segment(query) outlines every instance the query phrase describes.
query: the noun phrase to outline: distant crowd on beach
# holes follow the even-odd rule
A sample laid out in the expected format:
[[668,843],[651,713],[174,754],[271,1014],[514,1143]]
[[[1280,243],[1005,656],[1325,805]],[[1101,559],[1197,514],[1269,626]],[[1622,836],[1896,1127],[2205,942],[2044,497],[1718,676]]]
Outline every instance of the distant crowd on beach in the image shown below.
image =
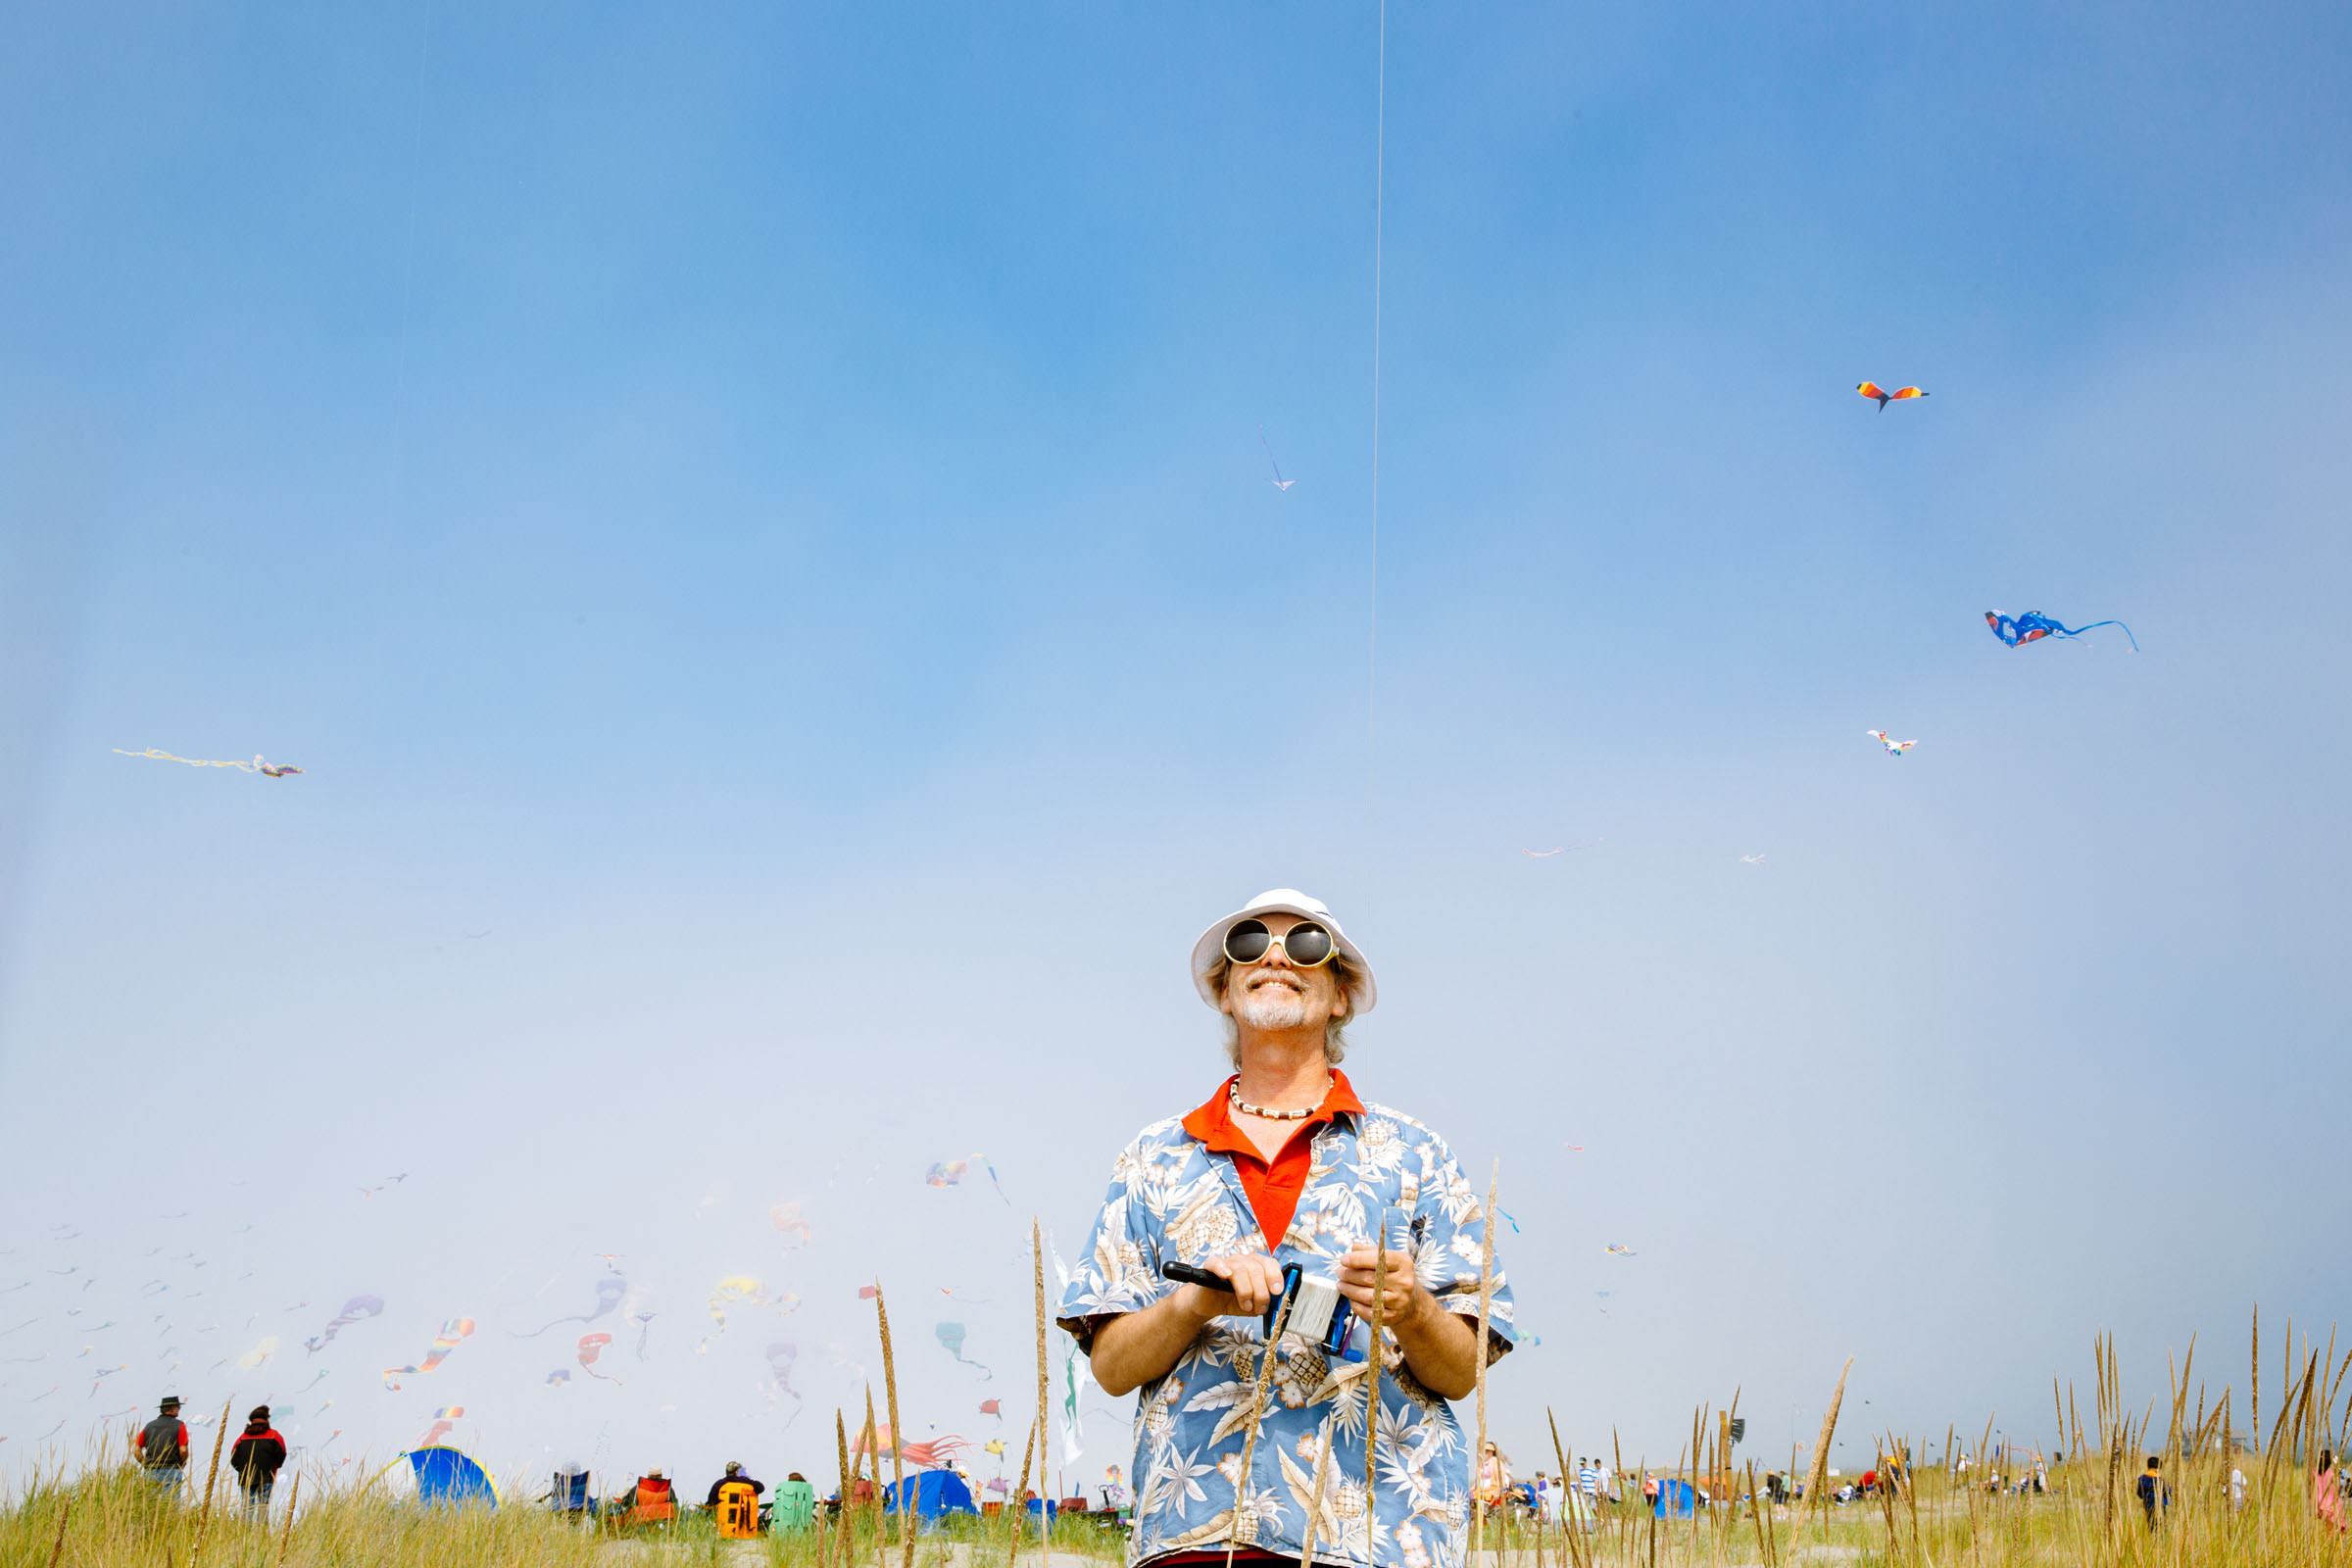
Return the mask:
[[[722,1534],[744,1535],[808,1526],[846,1507],[897,1505],[901,1496],[925,1517],[942,1512],[998,1513],[1003,1503],[974,1504],[969,1474],[955,1464],[909,1474],[899,1493],[861,1476],[825,1497],[797,1470],[767,1498],[768,1487],[731,1460],[698,1506],[684,1499],[662,1468],[652,1468],[615,1497],[591,1496],[591,1475],[576,1464],[559,1468],[539,1500],[562,1512],[613,1520],[625,1526],[669,1524],[698,1510],[718,1520]],[[1600,1503],[1617,1506],[1638,1495],[1646,1509],[1679,1514],[1700,1503],[1756,1500],[1720,1482],[1714,1486],[1643,1469],[1625,1478],[1596,1458],[1580,1461],[1573,1478],[1539,1470],[1521,1481],[1496,1443],[1483,1448],[1476,1474],[1476,1497],[1494,1517],[1592,1525]],[[265,1515],[289,1449],[267,1405],[254,1407],[227,1459],[248,1516]],[[129,1440],[134,1460],[157,1487],[176,1497],[184,1487],[190,1447],[178,1396],[166,1396],[155,1417]],[[1993,1494],[2039,1495],[2054,1490],[2049,1466],[2042,1455],[2000,1450],[1978,1482],[1967,1481],[1976,1467],[1965,1453],[1952,1460],[1953,1480]],[[2352,1516],[2352,1480],[2331,1449],[2321,1449],[2311,1475],[2312,1505],[2320,1518],[2340,1533]],[[1828,1501],[1844,1505],[1901,1492],[1910,1477],[1900,1455],[1881,1460],[1854,1480],[1840,1480]],[[1100,1509],[1082,1495],[1053,1500],[1024,1490],[1020,1507],[1049,1516],[1072,1512],[1126,1524],[1125,1488],[1106,1483]],[[2161,1523],[2175,1501],[2160,1455],[2147,1455],[2132,1490],[2150,1529]],[[1761,1477],[1762,1499],[1779,1508],[1803,1501],[1806,1486],[1778,1470]],[[2232,1463],[2226,1484],[2230,1507],[2243,1508],[2249,1485],[2243,1469]]]

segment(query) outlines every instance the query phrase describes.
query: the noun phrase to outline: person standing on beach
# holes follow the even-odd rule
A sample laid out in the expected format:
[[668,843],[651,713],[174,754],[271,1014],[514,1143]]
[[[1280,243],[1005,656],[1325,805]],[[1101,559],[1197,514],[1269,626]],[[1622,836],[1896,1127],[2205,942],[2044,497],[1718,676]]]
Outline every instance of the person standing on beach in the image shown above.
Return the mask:
[[2335,1532],[2342,1533],[2346,1527],[2345,1507],[2341,1485],[2342,1477],[2332,1449],[2322,1448],[2312,1482],[2315,1507],[2320,1518]]
[[[1232,1074],[1194,1111],[1151,1124],[1119,1154],[1088,1247],[1064,1287],[1056,1318],[1088,1354],[1096,1381],[1114,1397],[1139,1390],[1132,1482],[1137,1502],[1129,1568],[1224,1559],[1231,1539],[1248,1564],[1299,1559],[1319,1457],[1329,1454],[1314,1548],[1325,1562],[1459,1568],[1471,1511],[1470,1445],[1449,1402],[1473,1393],[1480,1368],[1513,1348],[1512,1300],[1498,1261],[1494,1269],[1488,1341],[1478,1340],[1481,1254],[1488,1236],[1484,1204],[1442,1139],[1404,1113],[1361,1101],[1340,1068],[1347,1025],[1376,1004],[1371,967],[1320,901],[1277,888],[1210,925],[1193,949],[1191,973],[1201,1000],[1223,1016]],[[1250,1442],[1265,1313],[1283,1297],[1285,1264],[1335,1282],[1355,1319],[1341,1356],[1287,1333],[1274,1348],[1267,1395]],[[1365,1508],[1367,1359],[1376,1272],[1384,1267],[1377,1486]],[[1204,1270],[1225,1284],[1174,1283],[1161,1270],[1177,1262]]]
[[2161,1460],[2159,1456],[2148,1455],[2143,1472],[2136,1480],[2136,1493],[2143,1508],[2147,1523],[2151,1528],[2157,1523],[2161,1510],[2169,1506],[2169,1489],[2164,1485],[2161,1475]]
[[230,1463],[242,1487],[245,1510],[249,1516],[260,1516],[267,1512],[276,1474],[284,1463],[288,1452],[283,1438],[271,1427],[270,1406],[264,1404],[251,1410],[247,1427],[231,1449]]
[[158,1416],[147,1424],[133,1440],[134,1451],[147,1476],[160,1490],[176,1495],[183,1482],[189,1447],[188,1430],[179,1417],[181,1401],[176,1396],[166,1396],[160,1402]]

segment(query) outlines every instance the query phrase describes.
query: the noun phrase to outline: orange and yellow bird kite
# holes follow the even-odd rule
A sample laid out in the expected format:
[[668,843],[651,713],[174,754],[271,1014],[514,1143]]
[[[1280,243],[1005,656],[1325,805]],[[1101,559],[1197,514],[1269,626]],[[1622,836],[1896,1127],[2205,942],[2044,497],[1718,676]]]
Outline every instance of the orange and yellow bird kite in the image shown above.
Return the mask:
[[1867,380],[1858,385],[1857,392],[1863,397],[1876,400],[1882,413],[1888,402],[1927,397],[1928,393],[1917,386],[1906,386],[1890,392],[1883,389],[1874,382]]

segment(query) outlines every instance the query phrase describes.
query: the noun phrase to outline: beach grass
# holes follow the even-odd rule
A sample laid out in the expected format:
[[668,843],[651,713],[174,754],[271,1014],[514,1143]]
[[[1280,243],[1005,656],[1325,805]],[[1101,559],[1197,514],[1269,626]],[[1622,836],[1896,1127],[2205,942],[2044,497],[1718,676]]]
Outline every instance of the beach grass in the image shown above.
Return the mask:
[[[1607,1451],[1626,1495],[1597,1504],[1570,1525],[1490,1513],[1479,1568],[1720,1568],[1724,1565],[1851,1564],[1873,1568],[2352,1568],[2352,1540],[2320,1515],[2312,1471],[2322,1449],[2339,1449],[2352,1352],[2294,1341],[2271,1376],[2270,1427],[2256,1438],[2236,1430],[2236,1412],[2252,1403],[2193,1381],[2195,1346],[2169,1371],[2169,1391],[2136,1410],[2125,1406],[2114,1346],[2097,1342],[2087,1398],[2058,1380],[2052,1383],[2053,1452],[1998,1447],[1992,1430],[1929,1438],[1847,1432],[1846,1442],[1908,1473],[1902,1485],[1841,1503],[1832,1497],[1840,1481],[1793,1454],[1790,1469],[1820,1477],[1804,1502],[1760,1501],[1755,1459],[1724,1453],[1705,1410],[1695,1413],[1691,1447],[1646,1472],[1717,1493],[1682,1518],[1659,1518],[1639,1496],[1641,1460]],[[91,1452],[45,1466],[0,1503],[0,1568],[617,1568],[635,1560],[775,1568],[879,1568],[897,1543],[897,1522],[870,1506],[850,1509],[844,1535],[830,1525],[742,1542],[720,1541],[707,1517],[634,1530],[557,1516],[514,1489],[500,1507],[424,1507],[319,1466],[283,1476],[268,1519],[246,1519],[225,1477],[207,1518],[195,1470],[184,1492],[168,1497],[120,1453]],[[1019,1515],[952,1518],[914,1540],[916,1568],[985,1568],[1012,1557]],[[1102,1523],[1067,1516],[1053,1529],[1053,1554],[1107,1562],[1123,1556],[1123,1535]],[[2150,1521],[2134,1486],[2151,1455],[2162,1478],[2167,1505]],[[2041,1465],[2047,1491],[2014,1488]],[[1584,1455],[1557,1453],[1571,1470]]]

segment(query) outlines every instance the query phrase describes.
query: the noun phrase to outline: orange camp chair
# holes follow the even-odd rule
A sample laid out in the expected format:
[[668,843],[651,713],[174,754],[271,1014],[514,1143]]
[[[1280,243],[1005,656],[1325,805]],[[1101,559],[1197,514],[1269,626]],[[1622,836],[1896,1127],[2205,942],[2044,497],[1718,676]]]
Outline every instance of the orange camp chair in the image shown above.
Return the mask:
[[641,1476],[636,1484],[636,1499],[623,1522],[629,1526],[674,1522],[677,1516],[675,1494],[668,1480]]
[[718,1489],[715,1508],[716,1532],[719,1539],[736,1540],[756,1539],[760,1535],[758,1492],[749,1484],[741,1481],[723,1483]]

